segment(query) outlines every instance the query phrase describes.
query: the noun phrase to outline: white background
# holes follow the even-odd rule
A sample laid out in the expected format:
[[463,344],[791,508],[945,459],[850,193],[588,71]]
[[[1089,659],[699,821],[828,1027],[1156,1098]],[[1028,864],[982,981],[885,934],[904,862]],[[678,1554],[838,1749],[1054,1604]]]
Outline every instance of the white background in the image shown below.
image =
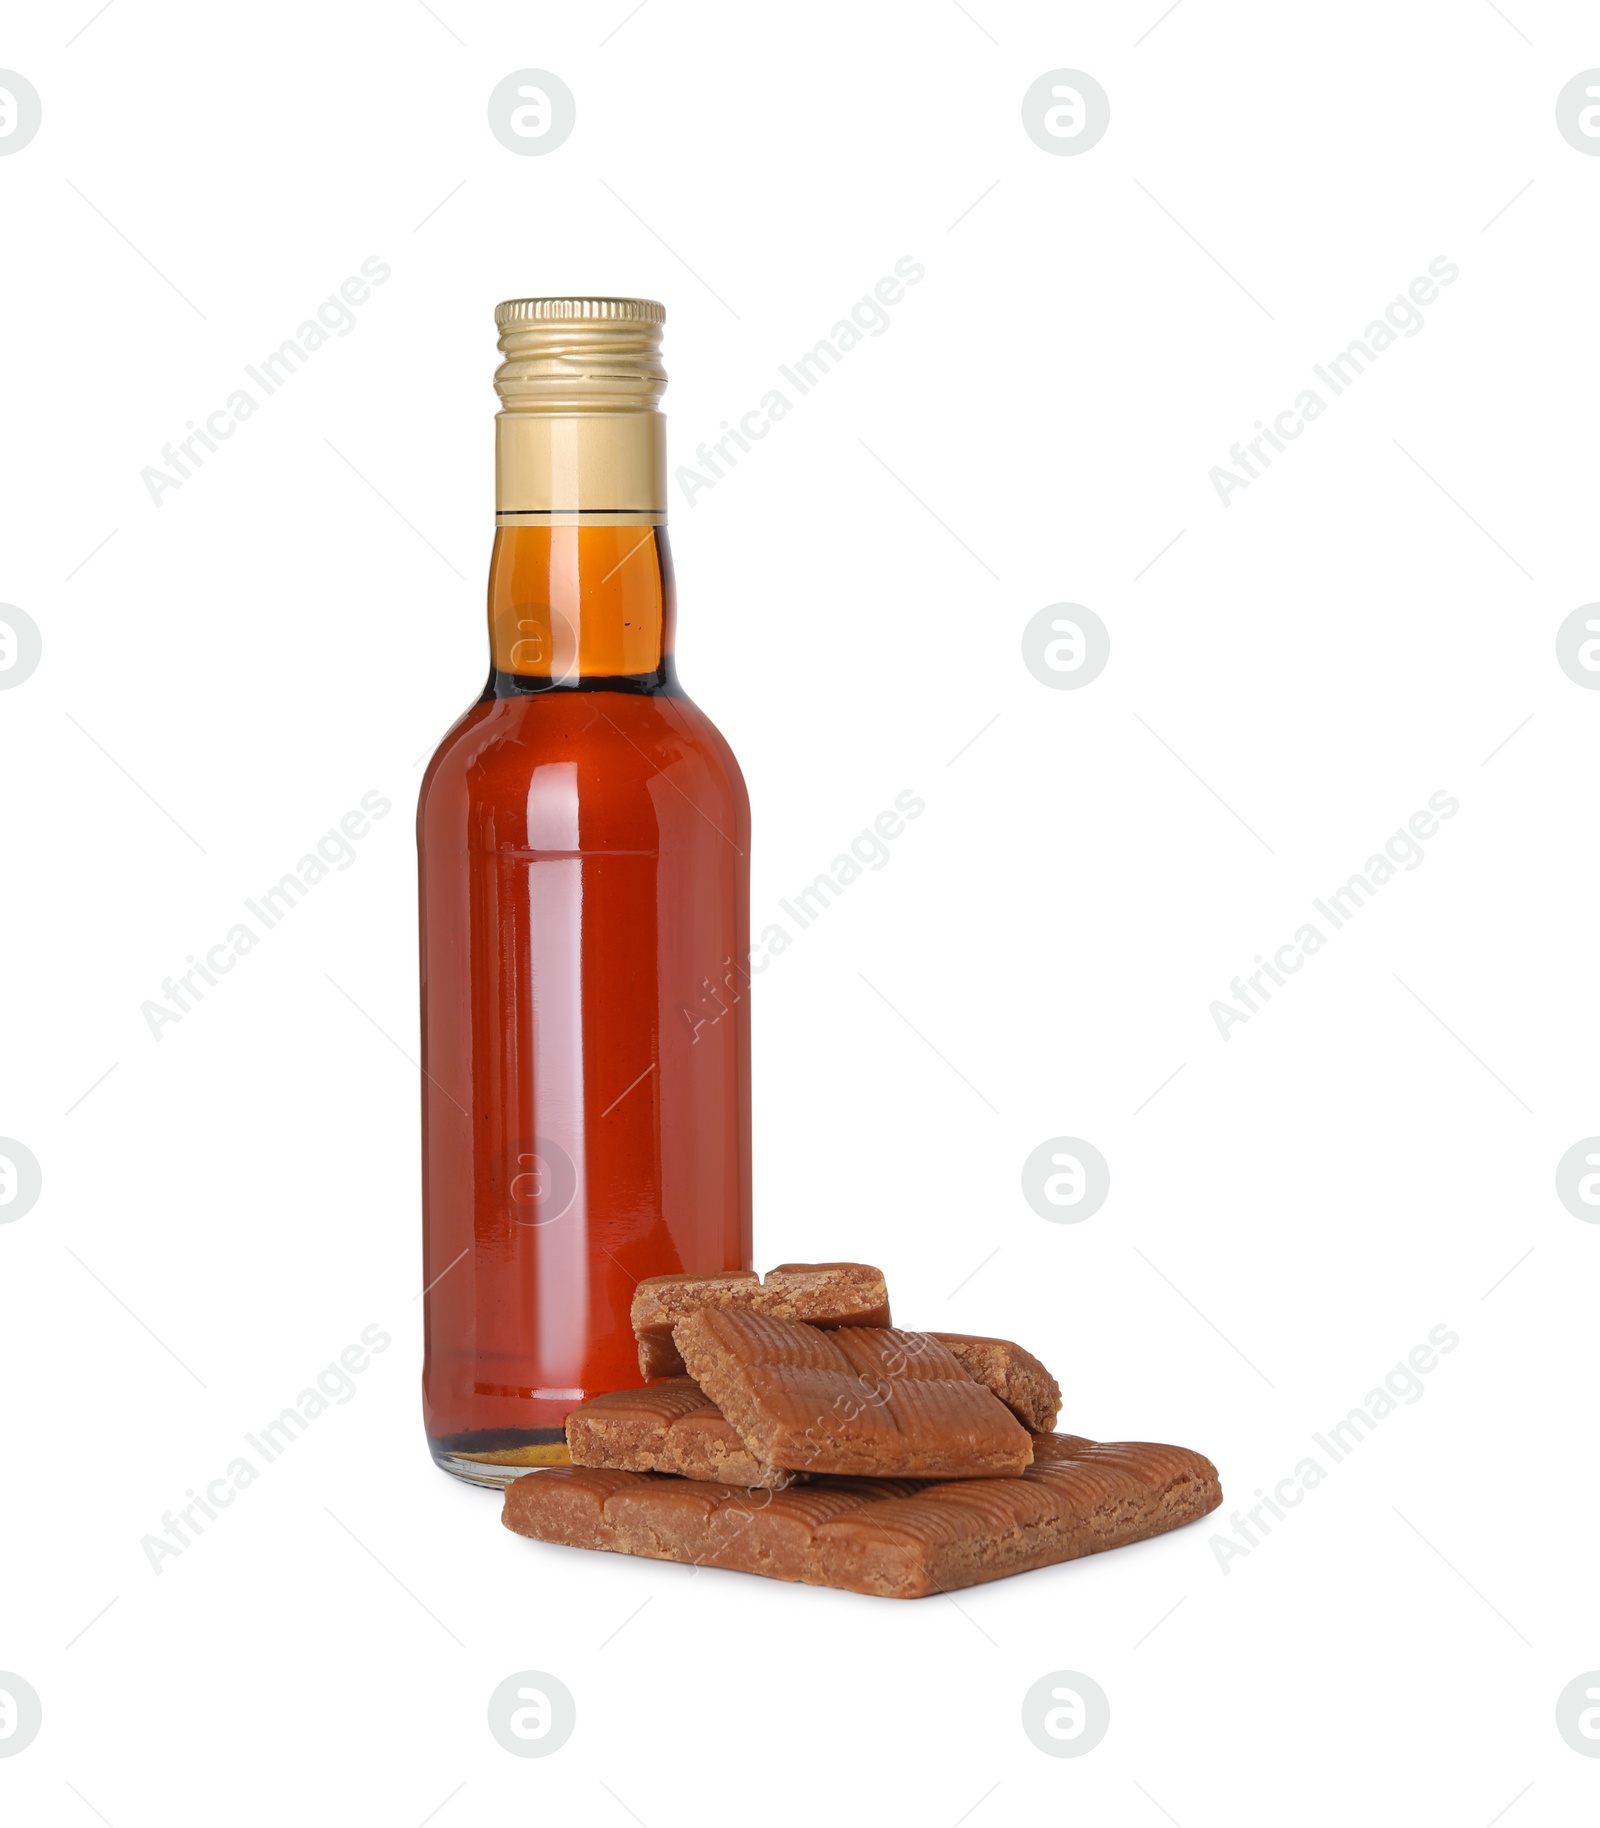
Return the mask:
[[[1091,1820],[1139,1827],[1382,1818],[1520,1827],[1589,1819],[1600,1770],[1557,1736],[1556,1694],[1600,1659],[1592,1557],[1595,1232],[1556,1199],[1557,1159],[1596,1129],[1593,782],[1600,701],[1557,668],[1554,631],[1594,584],[1596,199],[1600,168],[1556,132],[1556,93],[1600,57],[1592,9],[1559,0],[1298,6],[971,0],[786,7],[283,1],[269,9],[65,1],[8,8],[0,54],[44,99],[39,137],[1,165],[1,596],[40,625],[43,663],[0,703],[6,889],[0,1130],[38,1155],[44,1195],[0,1236],[6,1494],[0,1661],[42,1695],[43,1733],[0,1769],[0,1809],[17,1824],[578,1819],[671,1828],[716,1807],[768,1819]],[[928,810],[756,986],[756,1260],[851,1257],[883,1263],[903,1323],[1015,1335],[1059,1371],[1071,1430],[1197,1446],[1221,1468],[1225,1511],[1176,1537],[944,1599],[902,1605],[533,1545],[500,1531],[495,1498],[436,1472],[421,1435],[413,811],[424,756],[481,685],[492,498],[493,304],[520,293],[620,292],[664,299],[674,460],[748,408],[906,254],[927,278],[730,476],[674,512],[683,682],[733,742],[754,801],[757,926],[909,788]],[[355,855],[158,1042],[140,1009],[371,789],[393,802]],[[1223,1040],[1207,1008],[1442,788],[1461,811],[1269,1005]],[[394,1339],[337,1406],[157,1576],[140,1543],[371,1323]],[[1441,255],[1461,277],[1263,476],[1223,507],[1207,475]],[[393,277],[197,474],[154,506],[139,475],[374,254]],[[1441,1322],[1461,1344],[1256,1550],[1221,1567],[1211,1541]],[[1090,1756],[1047,1759],[1022,1734],[1023,1692],[1058,1669],[1086,1671],[1110,1696],[1111,1732]],[[1050,691],[1021,662],[1027,619],[1060,601],[1090,605],[1111,630],[1111,664],[1084,690]],[[523,1763],[488,1736],[488,1693],[530,1667],[572,1689],[578,1730],[555,1756]],[[525,67],[555,71],[577,97],[577,130],[548,156],[514,156],[487,129],[489,91]],[[1082,156],[1049,156],[1022,131],[1023,91],[1061,66],[1092,72],[1111,97],[1110,131]],[[1104,1151],[1112,1194],[1084,1224],[1047,1224],[1021,1197],[1023,1159],[1063,1133]]]

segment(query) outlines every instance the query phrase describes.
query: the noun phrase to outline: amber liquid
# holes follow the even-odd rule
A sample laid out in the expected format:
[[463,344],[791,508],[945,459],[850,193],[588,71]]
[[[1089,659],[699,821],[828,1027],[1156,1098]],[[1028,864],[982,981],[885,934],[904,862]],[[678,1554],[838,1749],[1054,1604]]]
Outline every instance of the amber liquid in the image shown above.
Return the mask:
[[641,1384],[628,1313],[635,1283],[645,1276],[751,1266],[748,800],[738,766],[723,738],[678,687],[672,661],[673,589],[664,529],[590,525],[500,529],[489,579],[493,668],[483,696],[446,736],[426,772],[419,804],[426,1432],[436,1461],[465,1477],[498,1484],[524,1467],[563,1458],[563,1417],[588,1395]]

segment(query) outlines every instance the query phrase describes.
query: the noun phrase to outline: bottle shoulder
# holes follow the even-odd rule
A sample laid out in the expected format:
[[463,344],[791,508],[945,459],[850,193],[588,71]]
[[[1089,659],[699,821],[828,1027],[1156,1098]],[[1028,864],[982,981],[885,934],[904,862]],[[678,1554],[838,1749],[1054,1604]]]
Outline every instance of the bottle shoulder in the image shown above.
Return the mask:
[[601,689],[480,698],[444,736],[423,777],[418,806],[418,841],[543,848],[541,829],[554,817],[564,828],[576,821],[584,836],[574,849],[620,842],[657,844],[693,819],[725,833],[742,853],[747,847],[749,815],[745,783],[731,749],[709,717],[681,692],[645,694]]

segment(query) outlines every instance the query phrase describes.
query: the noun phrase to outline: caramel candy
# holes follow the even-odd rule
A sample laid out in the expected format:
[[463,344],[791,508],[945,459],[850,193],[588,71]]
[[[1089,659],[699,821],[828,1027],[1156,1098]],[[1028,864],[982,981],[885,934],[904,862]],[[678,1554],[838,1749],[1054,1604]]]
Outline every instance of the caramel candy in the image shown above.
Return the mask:
[[1009,1340],[940,1332],[930,1335],[944,1345],[974,1380],[988,1387],[1033,1432],[1053,1431],[1060,1412],[1061,1396],[1060,1385],[1037,1357]]
[[776,1318],[823,1326],[890,1326],[890,1312],[886,1281],[881,1269],[859,1263],[842,1262],[811,1264],[781,1264],[768,1272],[755,1311]]
[[1192,1521],[1221,1504],[1217,1471],[1203,1455],[1179,1447],[1134,1443],[1097,1444],[1072,1435],[1039,1436],[1031,1463],[1021,1477],[932,1483],[887,1479],[826,1479],[777,1492],[752,1492],[714,1483],[576,1466],[530,1473],[507,1488],[503,1513],[505,1527],[538,1540],[737,1570],[873,1595],[916,1599],[1135,1542]]
[[726,1417],[757,1461],[794,1470],[839,1475],[975,1478],[1020,1473],[1032,1457],[1031,1438],[992,1391],[970,1378],[948,1349],[930,1336],[891,1328],[828,1329],[735,1310],[705,1309],[677,1322],[673,1336],[690,1374]]
[[631,1323],[637,1340],[640,1374],[647,1379],[684,1375],[684,1365],[671,1338],[674,1321],[705,1307],[749,1307],[760,1289],[760,1279],[754,1271],[734,1271],[711,1275],[665,1275],[642,1280],[636,1285],[631,1308]]
[[683,1374],[685,1367],[671,1336],[675,1322],[705,1308],[740,1309],[823,1326],[889,1326],[890,1312],[884,1273],[871,1266],[855,1263],[783,1264],[769,1271],[764,1284],[753,1271],[736,1271],[704,1276],[670,1275],[645,1279],[636,1286],[630,1318],[638,1341],[640,1372],[646,1379]]
[[615,1392],[591,1399],[569,1413],[566,1420],[566,1441],[572,1463],[579,1466],[668,1473],[739,1486],[780,1489],[805,1476],[757,1461],[715,1405],[690,1378],[668,1378],[646,1389]]

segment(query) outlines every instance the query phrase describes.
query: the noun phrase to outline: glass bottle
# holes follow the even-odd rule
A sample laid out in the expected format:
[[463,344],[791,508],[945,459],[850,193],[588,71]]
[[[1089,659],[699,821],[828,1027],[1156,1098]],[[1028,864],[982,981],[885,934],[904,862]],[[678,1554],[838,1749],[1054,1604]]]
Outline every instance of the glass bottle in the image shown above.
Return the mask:
[[476,1483],[503,1484],[529,1466],[564,1461],[564,1415],[588,1395],[641,1384],[628,1315],[634,1284],[647,1275],[750,1267],[749,800],[729,745],[678,686],[673,660],[675,597],[666,532],[661,305],[637,299],[513,300],[498,307],[497,526],[489,579],[490,674],[482,696],[443,739],[424,777],[419,808],[426,1434],[438,1464]]

